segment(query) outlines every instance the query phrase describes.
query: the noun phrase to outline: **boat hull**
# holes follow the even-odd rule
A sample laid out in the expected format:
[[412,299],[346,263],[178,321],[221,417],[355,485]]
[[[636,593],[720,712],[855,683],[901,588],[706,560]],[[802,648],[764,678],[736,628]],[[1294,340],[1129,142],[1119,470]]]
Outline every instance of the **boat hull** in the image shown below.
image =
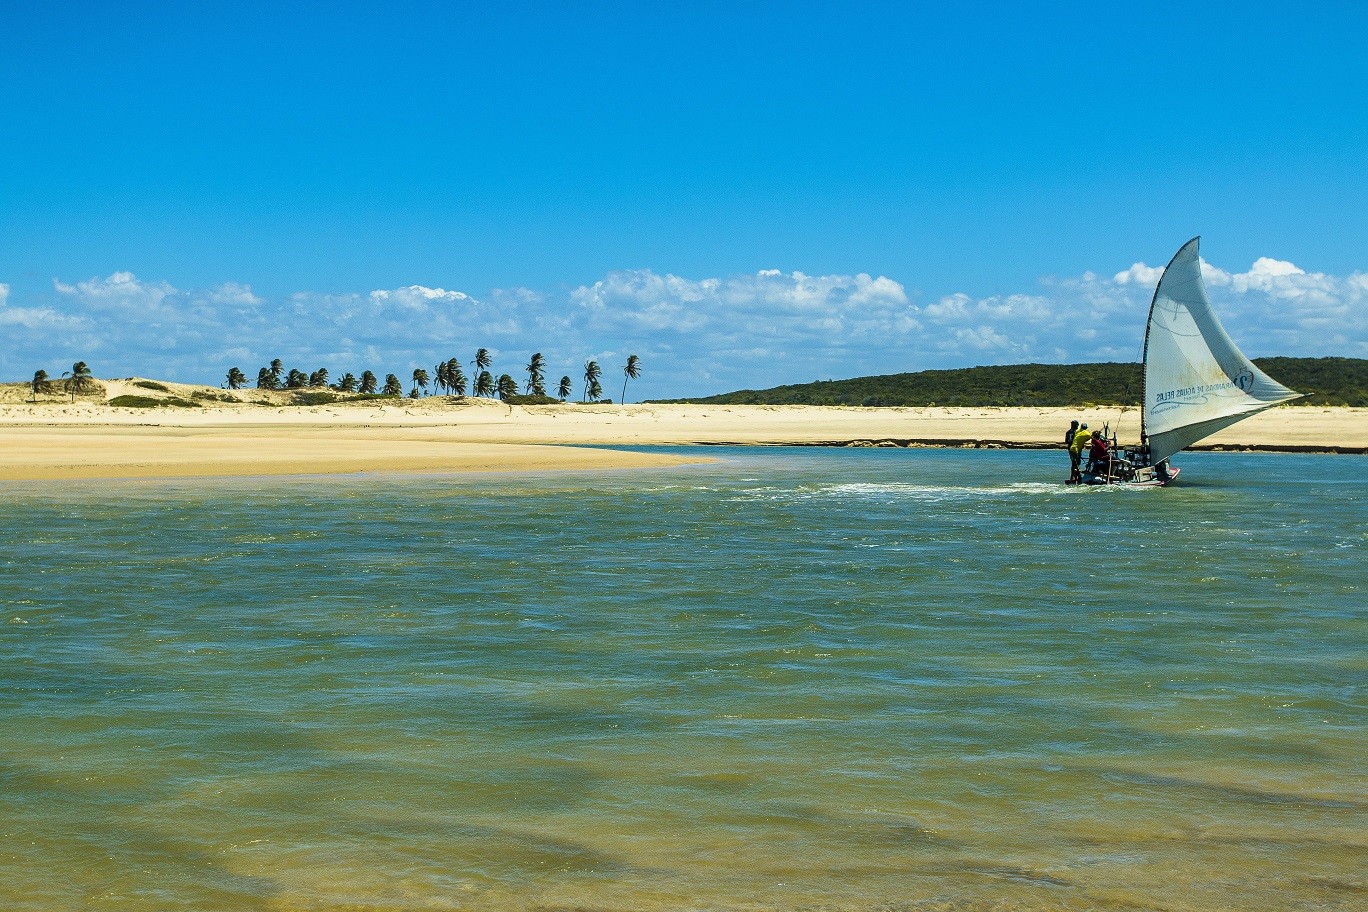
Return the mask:
[[1132,477],[1124,479],[1089,473],[1084,474],[1080,483],[1089,486],[1163,487],[1169,485],[1179,476],[1181,469],[1174,467],[1169,467],[1166,474],[1162,475],[1149,467],[1145,467],[1136,470]]

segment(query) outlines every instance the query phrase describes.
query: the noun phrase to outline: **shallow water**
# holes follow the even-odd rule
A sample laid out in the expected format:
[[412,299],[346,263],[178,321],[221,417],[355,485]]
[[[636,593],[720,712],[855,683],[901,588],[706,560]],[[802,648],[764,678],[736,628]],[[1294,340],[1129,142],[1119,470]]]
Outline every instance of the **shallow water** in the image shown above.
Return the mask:
[[1368,906],[1368,484],[1364,457],[1197,454],[1183,457],[1183,482],[1170,490],[1070,490],[1059,453],[908,450],[716,449],[724,463],[668,470],[553,475],[7,484],[0,542],[0,906],[16,910],[575,909],[1362,909]]

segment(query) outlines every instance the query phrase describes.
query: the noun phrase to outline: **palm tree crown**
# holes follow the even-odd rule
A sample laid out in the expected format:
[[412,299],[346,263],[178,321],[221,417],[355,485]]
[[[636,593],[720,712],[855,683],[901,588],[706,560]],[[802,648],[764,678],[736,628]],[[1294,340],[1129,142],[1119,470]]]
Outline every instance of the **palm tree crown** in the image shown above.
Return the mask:
[[544,374],[546,363],[545,359],[541,353],[537,352],[532,355],[525,369],[529,377],[526,388],[527,392],[533,395],[545,396]]
[[74,404],[75,394],[84,391],[91,381],[93,376],[85,361],[76,361],[70,372],[65,372],[67,392],[71,395],[71,400]]
[[603,394],[600,382],[601,370],[597,362],[591,359],[586,362],[584,372],[585,388],[582,398],[591,401],[597,400]]
[[427,389],[429,381],[429,376],[427,371],[422,368],[416,368],[413,372],[412,376],[413,386],[412,394],[416,395],[418,388]]
[[453,357],[447,363],[448,382],[454,395],[464,397],[467,389],[467,379],[457,359]]
[[572,393],[572,384],[570,376],[563,376],[560,380],[557,389],[557,396],[563,403]]
[[233,367],[229,369],[226,378],[226,383],[228,388],[234,390],[240,389],[247,381],[246,375],[237,367]]
[[386,375],[385,383],[383,389],[383,394],[390,396],[402,396],[402,385],[396,374],[391,373]]
[[378,381],[376,376],[370,369],[363,372],[360,381],[359,392],[363,394],[370,395],[376,393]]
[[637,355],[631,354],[628,358],[624,370],[624,380],[622,397],[621,401],[625,404],[625,397],[627,384],[628,380],[639,378],[641,372],[640,365],[640,361]]

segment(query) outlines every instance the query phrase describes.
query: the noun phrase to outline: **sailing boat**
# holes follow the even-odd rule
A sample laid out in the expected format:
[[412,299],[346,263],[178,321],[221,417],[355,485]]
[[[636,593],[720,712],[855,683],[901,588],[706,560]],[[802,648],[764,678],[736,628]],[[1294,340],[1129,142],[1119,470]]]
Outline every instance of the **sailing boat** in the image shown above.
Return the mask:
[[1106,460],[1092,460],[1082,476],[1087,484],[1165,485],[1177,477],[1179,470],[1167,461],[1184,448],[1253,414],[1303,396],[1280,384],[1256,367],[1230,339],[1213,311],[1202,281],[1198,238],[1194,238],[1180,248],[1162,274],[1152,300],[1145,333],[1141,439],[1139,446],[1118,451],[1113,444]]

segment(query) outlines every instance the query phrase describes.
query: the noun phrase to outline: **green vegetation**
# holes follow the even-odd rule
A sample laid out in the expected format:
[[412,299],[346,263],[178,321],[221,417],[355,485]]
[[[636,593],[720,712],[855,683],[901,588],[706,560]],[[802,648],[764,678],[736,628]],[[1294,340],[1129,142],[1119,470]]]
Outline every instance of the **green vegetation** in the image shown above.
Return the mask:
[[512,393],[502,400],[511,405],[558,405],[562,403],[559,399],[545,395]]
[[201,407],[199,403],[189,400],[175,397],[169,398],[159,398],[135,395],[121,395],[108,400],[108,405],[116,407],[139,408],[173,407],[196,408]]
[[1368,359],[1336,357],[1308,358],[1269,357],[1254,359],[1256,365],[1283,384],[1308,395],[1294,404],[1307,405],[1368,407]]
[[134,381],[132,385],[140,388],[164,392],[170,392],[170,388],[161,383],[147,380]]
[[289,404],[297,406],[314,406],[331,404],[339,400],[333,392],[320,390],[321,391],[297,391],[293,393],[293,401]]
[[299,391],[293,392],[291,401],[284,404],[290,406],[314,406],[385,400],[393,400],[401,398],[401,393],[360,393],[345,395],[340,395],[336,392],[331,390],[320,390],[316,391]]
[[[1032,406],[1139,405],[1143,387],[1141,367],[1138,363],[1093,363],[1069,365],[1032,364],[926,371],[781,386],[764,390],[743,390],[709,397],[660,401],[717,404],[796,404],[862,406]],[[1286,386],[1308,395],[1295,404],[1368,406],[1368,360],[1349,358],[1277,358],[1253,359],[1257,365]]]

